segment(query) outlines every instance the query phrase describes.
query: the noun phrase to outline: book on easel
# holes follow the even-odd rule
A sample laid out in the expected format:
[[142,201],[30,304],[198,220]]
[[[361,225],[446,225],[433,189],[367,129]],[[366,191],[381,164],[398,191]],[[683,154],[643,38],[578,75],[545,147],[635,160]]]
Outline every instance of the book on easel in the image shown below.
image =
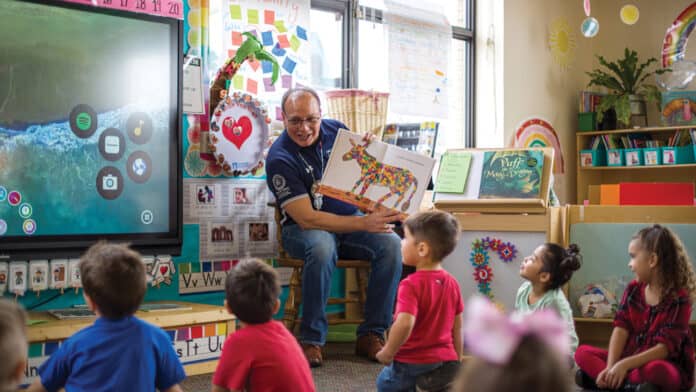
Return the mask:
[[[452,212],[497,212],[501,213],[520,212],[543,213],[548,205],[549,195],[551,187],[551,173],[553,166],[553,148],[505,148],[503,149],[460,149],[448,150],[443,156],[435,184],[434,205]],[[455,188],[453,178],[459,178]],[[460,157],[452,160],[452,155]],[[461,162],[453,165],[452,162]],[[466,164],[460,163],[466,160]]]

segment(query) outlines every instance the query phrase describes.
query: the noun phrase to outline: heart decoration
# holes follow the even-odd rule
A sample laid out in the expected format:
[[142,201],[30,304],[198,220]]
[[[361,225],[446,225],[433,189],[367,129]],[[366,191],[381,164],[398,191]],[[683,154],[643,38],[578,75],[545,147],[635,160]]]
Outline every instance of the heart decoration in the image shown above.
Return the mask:
[[163,276],[164,275],[168,272],[169,269],[168,266],[164,265],[165,266],[160,266],[160,272]]
[[222,133],[224,137],[235,145],[239,150],[252,133],[252,123],[248,116],[243,116],[236,120],[232,117],[226,117],[222,123]]

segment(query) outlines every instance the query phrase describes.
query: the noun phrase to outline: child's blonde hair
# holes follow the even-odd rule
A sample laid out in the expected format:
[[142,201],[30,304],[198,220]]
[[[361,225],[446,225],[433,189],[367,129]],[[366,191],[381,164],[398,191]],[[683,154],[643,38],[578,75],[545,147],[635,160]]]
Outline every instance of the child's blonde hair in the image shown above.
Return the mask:
[[26,335],[26,316],[24,310],[14,302],[0,298],[0,359],[0,391],[11,390],[15,390],[20,380],[16,380],[16,371],[18,367],[22,362],[26,361],[28,349]]
[[675,294],[678,290],[683,289],[687,290],[692,300],[696,300],[696,277],[692,266],[684,245],[676,234],[668,228],[657,223],[652,226],[646,227],[637,232],[632,238],[640,242],[640,247],[648,252],[653,253],[657,256],[659,276],[663,291],[663,295]]

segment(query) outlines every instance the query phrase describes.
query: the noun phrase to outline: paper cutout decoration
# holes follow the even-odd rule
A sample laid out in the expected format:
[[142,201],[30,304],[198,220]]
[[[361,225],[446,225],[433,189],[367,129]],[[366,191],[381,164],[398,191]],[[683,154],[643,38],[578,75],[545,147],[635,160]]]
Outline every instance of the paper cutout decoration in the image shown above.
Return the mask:
[[50,262],[49,284],[49,288],[53,289],[62,290],[67,287],[69,266],[68,268],[68,259],[55,259]]
[[485,151],[479,194],[479,199],[516,198],[528,199],[541,198],[540,192],[544,155],[541,150],[524,150],[522,151]]
[[24,296],[28,286],[27,278],[28,272],[28,263],[23,261],[14,261],[9,263],[9,291],[16,296]]
[[513,147],[527,148],[540,147],[552,147],[556,158],[554,164],[554,173],[563,174],[565,171],[563,153],[559,138],[553,126],[546,120],[539,118],[532,117],[521,122],[517,128],[513,143]]
[[638,22],[639,16],[639,9],[635,5],[631,4],[626,4],[621,8],[620,13],[620,18],[624,24],[628,25],[632,25]]
[[8,263],[4,262],[0,262],[0,296],[7,290],[9,273],[9,267]]
[[571,30],[566,18],[559,18],[550,25],[548,43],[554,59],[556,63],[560,65],[563,70],[567,69],[574,59],[576,46],[575,35]]
[[490,263],[489,251],[493,251],[497,253],[499,257],[503,262],[508,263],[513,262],[517,254],[517,250],[514,244],[510,242],[503,242],[503,240],[496,238],[484,237],[486,238],[476,239],[472,244],[472,251],[470,254],[470,261],[474,269],[473,275],[480,293],[487,296],[494,301],[491,284],[492,283],[493,273]]
[[589,17],[591,12],[591,7],[590,0],[584,0],[583,2],[583,6],[586,17]]
[[225,174],[237,176],[249,173],[254,174],[264,166],[264,154],[269,136],[269,125],[271,121],[266,108],[260,101],[247,94],[235,92],[221,101],[215,110],[210,121],[209,146]]
[[31,290],[37,292],[37,296],[41,291],[48,290],[49,269],[49,265],[48,260],[32,260],[29,265],[29,286]]
[[662,64],[665,68],[670,66],[674,63],[684,59],[688,39],[690,34],[696,25],[696,2],[694,2],[680,13],[667,30],[663,40],[662,53]]
[[82,287],[81,277],[79,267],[80,259],[70,259],[68,263],[69,279],[69,286],[73,288],[77,291],[77,289]]
[[153,272],[153,277],[152,286],[158,286],[163,283],[170,285],[172,280],[172,276],[175,271],[175,267],[173,262],[171,256],[166,255],[156,256]]
[[593,17],[588,17],[584,19],[581,25],[581,31],[583,35],[588,38],[592,38],[592,37],[596,36],[599,30],[599,22]]
[[154,276],[154,272],[155,258],[151,256],[144,256],[146,257],[142,257],[142,261],[145,267],[146,275],[146,282],[150,284],[153,280]]

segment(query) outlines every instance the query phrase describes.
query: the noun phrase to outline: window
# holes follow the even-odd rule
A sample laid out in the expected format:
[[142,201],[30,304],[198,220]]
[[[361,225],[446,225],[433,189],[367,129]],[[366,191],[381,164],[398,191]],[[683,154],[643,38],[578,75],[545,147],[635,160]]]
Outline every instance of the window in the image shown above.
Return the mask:
[[342,55],[343,29],[343,17],[342,13],[335,11],[319,9],[311,9],[310,14],[311,24],[309,38],[311,46],[311,79],[312,86],[318,90],[326,90],[339,88],[343,85],[342,80],[342,70],[343,66]]
[[[388,64],[384,60],[388,49],[382,12],[385,8],[384,0],[312,0],[311,30],[316,31],[321,40],[321,45],[324,50],[321,73],[315,69],[314,54],[312,65],[312,84],[320,89],[344,87],[389,91]],[[449,59],[447,81],[449,90],[448,99],[448,115],[446,119],[432,118],[416,115],[398,115],[390,112],[387,122],[411,122],[438,121],[440,124],[436,154],[440,154],[449,148],[466,147],[474,146],[473,117],[473,67],[474,61],[473,0],[435,0],[444,10],[452,26],[452,36]],[[343,49],[343,62],[336,61],[338,48]],[[337,34],[337,24],[343,24],[343,34]],[[351,6],[356,6],[352,1],[358,2],[355,12],[349,12]],[[343,72],[334,68],[340,64],[343,68]],[[323,67],[330,67],[332,71],[325,72]],[[340,83],[336,79],[340,73],[341,77]],[[331,47],[328,54],[326,47]]]

